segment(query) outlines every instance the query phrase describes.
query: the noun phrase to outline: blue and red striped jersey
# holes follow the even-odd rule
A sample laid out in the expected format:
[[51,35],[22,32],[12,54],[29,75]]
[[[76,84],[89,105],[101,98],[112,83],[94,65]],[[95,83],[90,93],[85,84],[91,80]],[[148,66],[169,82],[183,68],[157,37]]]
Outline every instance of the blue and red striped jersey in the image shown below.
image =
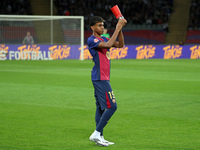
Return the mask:
[[88,39],[87,43],[89,48],[90,54],[92,55],[94,63],[95,63],[93,68],[92,71],[91,75],[92,77],[92,81],[99,80],[110,80],[110,51],[111,50],[107,49],[98,48],[99,43],[103,41],[105,42],[109,41],[107,40],[109,39],[103,36],[100,38],[93,35],[91,35]]

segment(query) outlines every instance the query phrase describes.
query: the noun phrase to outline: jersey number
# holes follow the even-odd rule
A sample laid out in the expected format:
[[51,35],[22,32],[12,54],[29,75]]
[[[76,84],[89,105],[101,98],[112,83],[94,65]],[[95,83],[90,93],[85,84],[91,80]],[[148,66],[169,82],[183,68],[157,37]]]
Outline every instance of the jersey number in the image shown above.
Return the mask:
[[109,93],[110,99],[115,99],[115,97],[113,91],[109,92],[111,91],[107,92]]

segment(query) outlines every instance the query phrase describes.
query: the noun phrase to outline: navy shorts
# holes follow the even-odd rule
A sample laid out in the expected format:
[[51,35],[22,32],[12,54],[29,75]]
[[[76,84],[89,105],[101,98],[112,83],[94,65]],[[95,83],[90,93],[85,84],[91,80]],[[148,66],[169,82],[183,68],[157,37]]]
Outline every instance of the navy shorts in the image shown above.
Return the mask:
[[116,107],[117,103],[116,105],[116,100],[110,84],[110,81],[106,80],[99,80],[95,81],[91,81],[93,82],[94,90],[94,96],[95,94],[97,108],[101,107],[101,110],[104,110],[112,107]]

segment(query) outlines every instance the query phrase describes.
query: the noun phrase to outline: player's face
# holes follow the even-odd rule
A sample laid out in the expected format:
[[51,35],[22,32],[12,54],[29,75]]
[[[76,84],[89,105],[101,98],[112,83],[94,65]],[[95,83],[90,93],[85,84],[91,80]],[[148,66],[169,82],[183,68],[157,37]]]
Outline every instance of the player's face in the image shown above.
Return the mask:
[[93,26],[94,28],[93,27],[94,31],[95,32],[100,35],[103,34],[104,28],[104,23],[103,22],[99,22],[97,23]]

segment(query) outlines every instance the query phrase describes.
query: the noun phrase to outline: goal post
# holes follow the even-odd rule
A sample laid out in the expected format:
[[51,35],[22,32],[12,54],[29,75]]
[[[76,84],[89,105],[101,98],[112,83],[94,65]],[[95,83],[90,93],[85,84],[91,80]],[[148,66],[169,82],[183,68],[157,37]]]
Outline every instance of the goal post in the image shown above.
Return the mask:
[[81,48],[81,58],[79,59],[83,60],[84,38],[84,17],[82,16],[45,16],[25,15],[0,15],[0,44],[12,44],[10,45],[19,44],[26,44],[24,40],[27,34],[28,31],[33,38],[33,44],[42,45],[79,45]]

